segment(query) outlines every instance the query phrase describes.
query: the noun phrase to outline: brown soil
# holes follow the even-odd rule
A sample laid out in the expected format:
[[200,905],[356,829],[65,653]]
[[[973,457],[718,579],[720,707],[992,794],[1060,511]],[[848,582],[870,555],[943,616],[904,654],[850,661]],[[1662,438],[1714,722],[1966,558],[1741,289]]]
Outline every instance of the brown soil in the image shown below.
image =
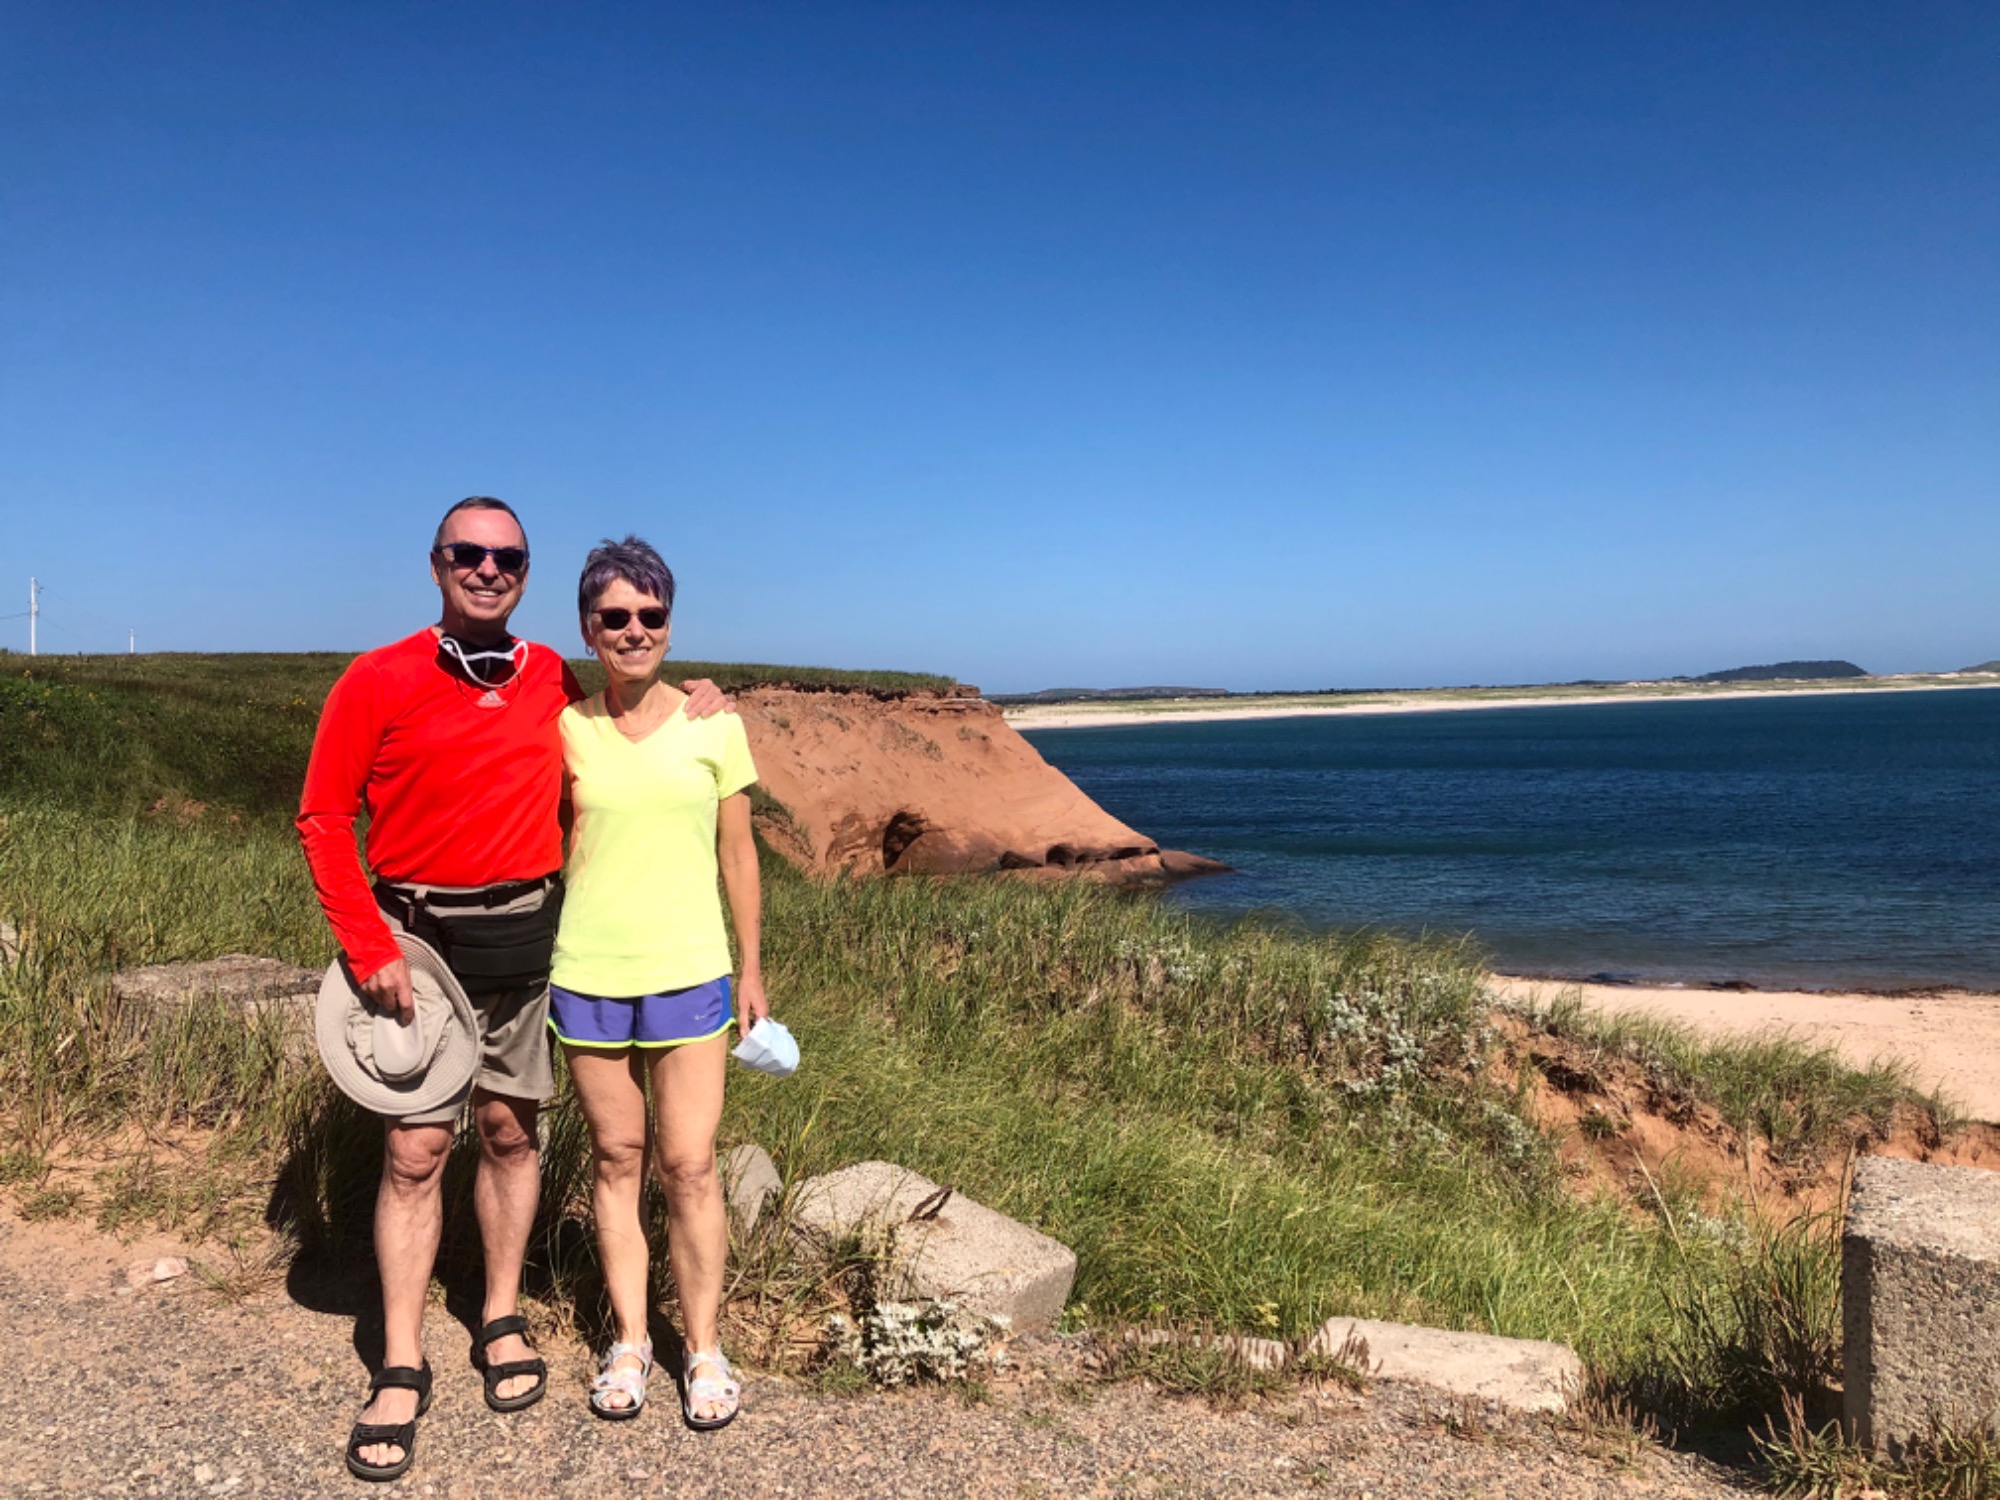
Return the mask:
[[1166,849],[1103,811],[1005,722],[998,707],[977,699],[758,688],[736,699],[769,803],[760,807],[759,827],[772,846],[813,874],[950,874],[1009,870],[1047,878],[1079,873],[1124,884],[1152,883],[1224,867],[1212,861]]
[[2000,1128],[1975,1122],[1943,1130],[1928,1109],[1899,1105],[1885,1132],[1864,1116],[1851,1117],[1829,1140],[1795,1143],[1775,1151],[1769,1140],[1747,1139],[1713,1106],[1677,1089],[1635,1060],[1573,1038],[1534,1031],[1518,1016],[1498,1012],[1493,1019],[1506,1039],[1500,1065],[1504,1082],[1517,1083],[1525,1069],[1537,1122],[1558,1137],[1560,1160],[1583,1192],[1610,1196],[1651,1212],[1660,1193],[1671,1188],[1697,1191],[1711,1207],[1745,1200],[1776,1220],[1838,1205],[1854,1155],[1879,1154],[1920,1161],[2000,1170]]
[[[556,1332],[540,1342],[552,1370],[548,1400],[511,1417],[487,1412],[467,1356],[476,1288],[460,1288],[427,1317],[427,1352],[436,1374],[436,1403],[421,1425],[409,1478],[371,1494],[439,1497],[702,1494],[815,1497],[1248,1496],[1516,1496],[1544,1500],[1717,1500],[1743,1491],[1740,1477],[1631,1437],[1582,1424],[1512,1423],[1388,1382],[1358,1396],[1337,1386],[1288,1388],[1229,1407],[1166,1395],[1139,1382],[1104,1383],[1079,1339],[1019,1340],[1017,1369],[973,1400],[938,1391],[842,1396],[751,1369],[740,1419],[722,1433],[698,1436],[681,1428],[673,1380],[657,1375],[645,1411],[628,1423],[593,1422],[584,1403],[592,1351]],[[127,1275],[170,1243],[111,1241],[78,1226],[30,1226],[0,1208],[0,1308],[17,1377],[0,1389],[0,1493],[167,1498],[361,1495],[339,1457],[380,1349],[380,1329],[365,1265],[346,1275],[243,1278],[230,1266],[203,1266],[159,1284]]]

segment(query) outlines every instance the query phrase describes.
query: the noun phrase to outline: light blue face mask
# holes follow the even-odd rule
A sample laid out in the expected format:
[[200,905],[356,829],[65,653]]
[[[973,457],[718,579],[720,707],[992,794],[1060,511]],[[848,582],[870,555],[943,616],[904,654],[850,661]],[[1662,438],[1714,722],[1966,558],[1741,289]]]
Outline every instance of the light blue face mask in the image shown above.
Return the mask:
[[798,1067],[800,1054],[797,1043],[787,1028],[766,1016],[759,1020],[732,1053],[737,1060],[752,1069],[778,1077],[789,1077]]
[[509,644],[505,650],[481,647],[476,643],[466,643],[447,633],[440,636],[440,651],[455,661],[471,681],[489,689],[506,686],[514,680],[524,668],[527,650],[527,642],[509,638]]

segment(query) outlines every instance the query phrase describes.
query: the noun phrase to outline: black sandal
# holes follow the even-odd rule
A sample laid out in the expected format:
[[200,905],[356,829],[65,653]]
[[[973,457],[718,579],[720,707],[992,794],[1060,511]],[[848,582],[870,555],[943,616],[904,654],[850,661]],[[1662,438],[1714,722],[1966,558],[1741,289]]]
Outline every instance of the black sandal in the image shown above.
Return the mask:
[[[415,1418],[400,1424],[374,1424],[357,1422],[352,1429],[346,1452],[347,1466],[355,1477],[372,1482],[388,1482],[399,1478],[410,1468],[414,1455],[416,1420],[426,1414],[432,1399],[432,1373],[427,1358],[419,1370],[404,1366],[386,1366],[376,1373],[370,1383],[370,1402],[383,1389],[412,1389],[420,1394]],[[369,1464],[359,1456],[361,1448],[374,1445],[396,1445],[403,1449],[402,1459],[387,1465]]]
[[[476,1336],[471,1354],[473,1366],[483,1372],[486,1405],[495,1412],[508,1413],[526,1409],[541,1400],[547,1389],[547,1363],[540,1357],[494,1364],[489,1360],[487,1350],[494,1341],[509,1335],[526,1336],[528,1326],[525,1319],[517,1314],[494,1319],[482,1327]],[[508,1380],[531,1375],[539,1377],[538,1383],[527,1391],[506,1398],[498,1394],[499,1385]]]

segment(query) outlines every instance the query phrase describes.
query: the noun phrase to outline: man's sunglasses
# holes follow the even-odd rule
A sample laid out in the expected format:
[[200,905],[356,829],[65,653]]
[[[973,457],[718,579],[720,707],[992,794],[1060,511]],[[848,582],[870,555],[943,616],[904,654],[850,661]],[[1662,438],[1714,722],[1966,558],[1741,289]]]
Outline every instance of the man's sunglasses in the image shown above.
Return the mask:
[[[624,630],[633,618],[634,611],[620,606],[595,610],[595,616],[603,630],[614,632]],[[635,611],[642,627],[649,631],[658,631],[665,627],[668,619],[668,612],[662,607],[645,607]]]
[[525,547],[513,546],[489,547],[462,541],[443,544],[437,548],[438,555],[448,560],[453,567],[466,570],[478,569],[490,555],[497,570],[503,573],[518,574],[526,569],[530,555]]

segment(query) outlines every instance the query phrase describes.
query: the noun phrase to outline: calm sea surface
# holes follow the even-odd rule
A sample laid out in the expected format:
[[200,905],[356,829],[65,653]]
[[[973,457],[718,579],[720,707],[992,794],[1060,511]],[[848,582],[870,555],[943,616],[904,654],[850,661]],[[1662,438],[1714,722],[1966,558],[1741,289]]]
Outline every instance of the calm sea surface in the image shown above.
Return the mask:
[[2000,991],[2000,688],[1724,701],[1639,703],[1036,731],[1036,747],[1112,813],[1164,844],[1227,860],[1238,873],[1182,883],[1167,899],[1216,914],[1262,911],[1311,924],[1474,934],[1501,970],[1536,974],[1832,988],[1951,984]]

